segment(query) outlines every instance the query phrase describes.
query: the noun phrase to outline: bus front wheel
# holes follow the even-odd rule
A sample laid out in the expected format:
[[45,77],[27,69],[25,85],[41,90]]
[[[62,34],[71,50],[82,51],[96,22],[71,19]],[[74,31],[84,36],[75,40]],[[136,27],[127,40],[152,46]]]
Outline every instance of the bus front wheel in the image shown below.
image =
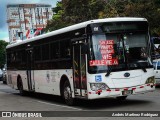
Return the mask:
[[117,100],[122,101],[126,100],[127,96],[119,96],[121,97],[116,97]]
[[74,99],[72,97],[71,87],[70,86],[69,81],[65,81],[63,88],[63,97],[67,105],[71,105],[70,106],[74,104]]

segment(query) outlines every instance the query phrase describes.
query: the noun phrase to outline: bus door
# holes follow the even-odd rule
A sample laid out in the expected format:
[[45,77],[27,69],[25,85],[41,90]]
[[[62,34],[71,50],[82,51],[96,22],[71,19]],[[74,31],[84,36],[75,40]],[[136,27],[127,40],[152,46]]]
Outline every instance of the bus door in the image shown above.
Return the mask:
[[33,48],[30,48],[26,49],[26,51],[27,55],[26,53],[27,57],[27,69],[26,73],[27,75],[28,89],[30,91],[34,91],[35,87],[34,78],[33,63]]
[[73,46],[71,47],[73,47],[72,51],[73,49],[72,53],[73,51],[73,75],[74,87],[75,97],[84,97],[86,96],[87,88],[86,73],[86,61],[85,44],[83,43],[78,43],[81,41],[77,41],[72,44]]

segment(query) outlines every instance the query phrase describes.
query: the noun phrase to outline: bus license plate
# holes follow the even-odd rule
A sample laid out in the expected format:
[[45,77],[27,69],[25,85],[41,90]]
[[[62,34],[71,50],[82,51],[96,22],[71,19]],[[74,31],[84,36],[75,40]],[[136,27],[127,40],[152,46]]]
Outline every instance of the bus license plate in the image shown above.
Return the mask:
[[132,90],[126,90],[122,92],[122,95],[128,95],[132,94]]

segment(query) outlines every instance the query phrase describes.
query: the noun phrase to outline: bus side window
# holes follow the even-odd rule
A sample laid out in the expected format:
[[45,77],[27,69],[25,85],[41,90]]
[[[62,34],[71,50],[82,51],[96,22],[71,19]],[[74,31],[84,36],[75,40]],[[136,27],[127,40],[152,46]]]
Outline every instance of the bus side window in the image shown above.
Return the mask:
[[60,53],[61,57],[60,55],[61,58],[66,58],[70,56],[70,42],[66,40],[65,41],[61,41],[60,44]]
[[51,42],[50,49],[50,56],[51,60],[55,59],[60,57],[59,48],[59,42],[53,42],[52,44]]
[[41,54],[42,56],[41,50],[41,46],[35,46],[35,61],[40,61],[41,59]]
[[49,44],[44,44],[46,45],[42,45],[42,60],[49,60]]
[[58,40],[56,43],[55,52],[56,52],[55,56],[56,58],[60,58],[61,57],[60,50],[60,42]]
[[11,61],[12,63],[15,62],[15,53],[14,51],[11,55]]

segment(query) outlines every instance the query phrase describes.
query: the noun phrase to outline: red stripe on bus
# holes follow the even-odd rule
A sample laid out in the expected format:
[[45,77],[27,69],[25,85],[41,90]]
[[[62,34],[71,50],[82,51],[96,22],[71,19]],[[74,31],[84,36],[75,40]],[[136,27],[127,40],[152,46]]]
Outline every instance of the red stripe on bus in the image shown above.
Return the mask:
[[147,86],[150,86],[150,84],[147,84]]
[[124,88],[124,90],[128,90],[128,88]]
[[120,89],[115,89],[115,91],[120,91]]
[[110,92],[112,90],[109,89],[105,90]]
[[132,90],[135,90],[137,88],[132,88]]
[[140,86],[140,88],[144,88],[144,86]]

